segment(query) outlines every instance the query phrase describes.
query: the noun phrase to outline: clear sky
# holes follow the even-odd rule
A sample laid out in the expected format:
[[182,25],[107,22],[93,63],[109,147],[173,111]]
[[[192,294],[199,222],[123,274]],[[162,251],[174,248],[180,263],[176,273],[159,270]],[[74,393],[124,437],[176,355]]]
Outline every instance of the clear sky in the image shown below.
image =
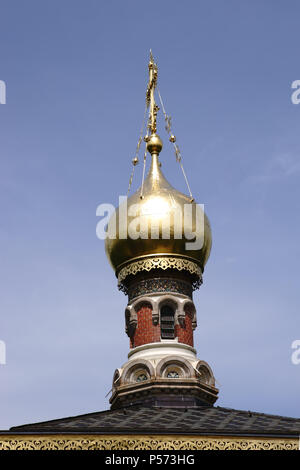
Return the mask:
[[[168,113],[172,114],[174,129],[194,195],[199,203],[204,203],[212,227],[213,249],[204,274],[204,283],[194,297],[199,319],[195,339],[198,356],[212,366],[220,388],[219,406],[299,417],[300,365],[293,365],[291,343],[300,337],[299,241],[300,237],[300,106],[291,103],[291,83],[300,78],[299,39],[300,4],[296,1],[190,0],[186,2],[163,1],[29,0],[1,0],[0,77],[7,85],[6,105],[0,104],[0,247],[0,339],[7,344],[7,364],[0,366],[0,428],[107,409],[113,371],[127,360],[129,342],[124,330],[125,295],[117,290],[116,279],[104,253],[104,243],[96,238],[96,207],[101,202],[117,204],[119,195],[126,194],[131,167],[143,115],[149,48],[153,50],[159,69],[159,86]],[[162,128],[160,132],[165,144],[161,157],[163,173],[176,188],[186,192],[184,181]],[[133,188],[140,186],[142,167],[137,167]]]

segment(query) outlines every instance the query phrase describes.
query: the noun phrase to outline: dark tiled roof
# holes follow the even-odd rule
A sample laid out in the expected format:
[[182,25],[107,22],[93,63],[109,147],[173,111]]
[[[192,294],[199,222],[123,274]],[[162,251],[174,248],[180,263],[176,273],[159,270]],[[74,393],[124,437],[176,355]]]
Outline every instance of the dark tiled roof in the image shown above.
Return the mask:
[[159,434],[222,434],[245,435],[300,435],[300,419],[230,409],[219,407],[204,406],[189,408],[169,408],[132,406],[125,409],[110,410],[44,422],[19,426],[10,429],[10,433],[63,433],[132,434],[144,433]]

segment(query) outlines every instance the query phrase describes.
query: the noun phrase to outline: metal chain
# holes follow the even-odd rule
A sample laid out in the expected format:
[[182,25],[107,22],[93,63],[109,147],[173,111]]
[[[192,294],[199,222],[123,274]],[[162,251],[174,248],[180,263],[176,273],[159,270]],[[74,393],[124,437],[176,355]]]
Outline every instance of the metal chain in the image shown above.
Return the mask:
[[127,193],[127,197],[130,191],[133,179],[135,167],[135,165],[133,165],[133,166],[130,177],[129,182]]
[[176,143],[176,137],[171,132],[171,116],[167,115],[161,96],[159,89],[157,88],[158,93],[165,120],[165,129],[166,131],[170,137],[170,141],[173,145],[175,153],[175,157],[181,168],[191,199],[191,202],[194,201],[189,183],[183,166],[181,153],[179,148],[177,144]]
[[133,179],[135,167],[139,162],[138,156],[141,144],[143,140],[143,133],[145,125],[146,115],[148,107],[147,103],[146,102],[144,114],[143,121],[139,137],[134,158],[132,160],[132,164],[133,166],[131,174],[129,179],[129,183],[127,193],[127,197],[130,191]]
[[144,183],[145,173],[146,161],[147,149],[145,148],[143,165],[143,169],[142,182],[141,189],[140,198],[143,199],[143,195]]

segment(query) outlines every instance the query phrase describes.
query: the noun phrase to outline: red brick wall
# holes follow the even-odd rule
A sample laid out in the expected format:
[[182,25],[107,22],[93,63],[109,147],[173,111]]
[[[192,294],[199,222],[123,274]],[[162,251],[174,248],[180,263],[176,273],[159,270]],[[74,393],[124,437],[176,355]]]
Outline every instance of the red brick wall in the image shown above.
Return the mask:
[[[152,316],[152,308],[147,305],[141,307],[137,313],[137,326],[134,333],[133,337],[130,338],[130,348],[132,348],[146,344],[161,341],[161,334],[160,325],[153,325]],[[186,344],[192,346],[194,345],[193,339],[192,318],[192,313],[187,309],[185,317],[185,321],[183,327],[179,325],[175,325],[175,337],[178,337],[178,342]]]
[[187,312],[185,316],[184,328],[179,325],[175,325],[175,336],[178,337],[178,342],[180,343],[184,343],[189,345],[192,346],[194,345],[193,338],[192,320],[192,316],[191,313]]
[[160,325],[153,325],[152,316],[152,311],[151,307],[147,306],[142,306],[137,313],[137,326],[134,334],[130,341],[130,348],[136,347],[142,345],[149,343],[158,342],[160,341]]

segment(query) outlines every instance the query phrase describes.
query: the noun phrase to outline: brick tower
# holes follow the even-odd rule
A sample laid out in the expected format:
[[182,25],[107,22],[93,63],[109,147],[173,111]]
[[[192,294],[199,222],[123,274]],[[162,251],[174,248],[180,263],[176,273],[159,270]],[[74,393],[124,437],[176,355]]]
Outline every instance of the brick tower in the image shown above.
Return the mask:
[[[164,177],[160,168],[159,155],[162,149],[162,142],[156,131],[156,117],[159,109],[155,101],[154,93],[157,82],[157,68],[151,53],[149,65],[149,81],[146,96],[146,107],[149,111],[144,162],[146,161],[146,151],[151,154],[151,166],[148,174],[140,189],[121,205],[115,212],[108,225],[108,235],[106,239],[106,253],[116,273],[119,287],[128,297],[128,303],[125,310],[125,329],[130,341],[130,349],[127,362],[115,371],[113,378],[112,395],[110,401],[112,409],[135,404],[166,406],[188,406],[211,405],[216,401],[218,393],[211,367],[202,360],[198,359],[194,347],[193,334],[197,324],[196,309],[193,300],[193,291],[200,287],[205,264],[209,256],[211,247],[211,232],[209,222],[202,208],[194,200],[191,195],[187,196],[173,188]],[[164,113],[171,142],[175,148],[176,157],[182,167],[181,157],[175,136],[171,134],[170,121],[161,102]],[[137,154],[133,161],[134,167],[138,161]]]

